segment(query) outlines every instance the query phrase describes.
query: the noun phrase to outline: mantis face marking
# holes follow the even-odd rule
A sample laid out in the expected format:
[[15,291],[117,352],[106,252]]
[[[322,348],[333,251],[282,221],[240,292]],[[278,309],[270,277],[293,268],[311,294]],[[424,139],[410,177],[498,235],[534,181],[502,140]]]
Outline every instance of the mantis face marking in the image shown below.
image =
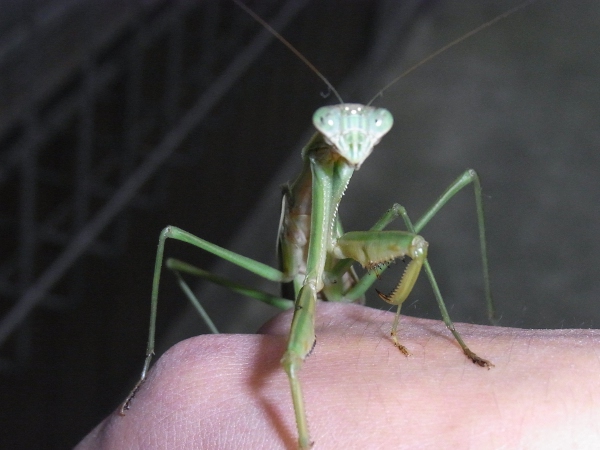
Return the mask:
[[314,126],[322,133],[328,143],[334,145],[340,155],[344,158],[357,170],[361,165],[371,153],[374,147],[391,128],[393,124],[392,114],[386,109],[367,106],[359,104],[342,104],[338,105],[321,107],[313,115]]

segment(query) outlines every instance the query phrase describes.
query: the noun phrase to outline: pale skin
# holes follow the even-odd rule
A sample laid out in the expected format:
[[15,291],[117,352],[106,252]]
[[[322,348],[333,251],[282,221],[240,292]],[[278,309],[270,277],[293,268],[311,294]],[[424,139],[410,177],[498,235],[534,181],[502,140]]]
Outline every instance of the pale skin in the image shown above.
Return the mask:
[[[496,364],[488,371],[471,363],[464,355],[442,322],[402,316],[399,337],[412,355],[407,358],[394,346],[389,336],[393,314],[356,305],[319,303],[317,310],[317,345],[299,373],[304,385],[311,434],[318,449],[343,448],[459,448],[495,449],[500,448],[600,448],[600,330],[527,330],[463,324],[456,324],[473,349]],[[256,335],[221,335],[201,336],[178,343],[157,362],[136,397],[136,406],[123,417],[114,412],[79,443],[78,449],[122,448],[135,449],[170,448],[226,449],[245,448],[294,449],[297,445],[296,427],[287,378],[279,363],[286,344],[291,315],[288,310],[269,323]]]

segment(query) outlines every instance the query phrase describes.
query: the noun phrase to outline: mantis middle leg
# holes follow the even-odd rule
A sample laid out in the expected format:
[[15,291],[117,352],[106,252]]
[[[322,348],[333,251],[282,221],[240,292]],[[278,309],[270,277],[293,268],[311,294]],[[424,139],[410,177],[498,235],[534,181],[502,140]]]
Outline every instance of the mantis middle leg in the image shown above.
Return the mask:
[[[146,356],[140,379],[121,407],[121,415],[128,409],[133,398],[145,380],[154,354],[157,309],[160,280],[163,265],[165,241],[170,238],[188,243],[209,252],[260,276],[266,279],[279,283],[286,281],[288,277],[279,270],[211,243],[179,228],[172,226],[166,226],[160,234],[154,270],[151,300],[151,308],[149,332],[147,345]],[[183,290],[213,332],[218,332],[191,290],[181,277],[179,272],[184,272],[205,278],[211,281],[278,307],[285,309],[293,305],[292,301],[265,293],[222,278],[190,265],[181,261],[170,259],[167,266],[174,271]]]
[[[484,220],[481,191],[481,186],[478,175],[474,170],[468,169],[455,180],[417,222],[413,224],[404,207],[398,204],[393,205],[370,230],[382,230],[398,216],[402,217],[408,231],[416,236],[450,199],[466,186],[472,184],[474,189],[484,281],[484,286],[488,315],[491,321],[495,324],[495,310],[491,294]],[[494,366],[490,362],[478,356],[472,351],[468,347],[456,329],[450,317],[434,275],[426,256],[422,263],[423,267],[431,285],[443,319],[445,324],[458,342],[466,356],[475,363],[483,367]],[[397,310],[391,333],[394,343],[404,354],[408,354],[407,349],[398,342],[397,335],[401,306],[407,295],[400,298],[382,294],[378,291],[381,298],[386,301],[397,306]],[[359,281],[344,297],[352,299],[361,295],[373,284],[378,274],[385,270],[385,266],[377,267],[377,273],[367,273]]]

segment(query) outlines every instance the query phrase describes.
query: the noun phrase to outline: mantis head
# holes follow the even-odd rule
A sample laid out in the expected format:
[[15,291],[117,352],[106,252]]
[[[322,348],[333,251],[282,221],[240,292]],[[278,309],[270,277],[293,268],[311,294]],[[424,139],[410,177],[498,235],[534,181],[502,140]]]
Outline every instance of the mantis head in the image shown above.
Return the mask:
[[353,166],[358,169],[371,153],[374,147],[391,128],[393,124],[393,118],[390,112],[383,108],[378,108],[356,104],[339,104],[339,105],[320,107],[313,116],[313,122],[318,131],[322,133],[328,143],[334,146],[337,152]]

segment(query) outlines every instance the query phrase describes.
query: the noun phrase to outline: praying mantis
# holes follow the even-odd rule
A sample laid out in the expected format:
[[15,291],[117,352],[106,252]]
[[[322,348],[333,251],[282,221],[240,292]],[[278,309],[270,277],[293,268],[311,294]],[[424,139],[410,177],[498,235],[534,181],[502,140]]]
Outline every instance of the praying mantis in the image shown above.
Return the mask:
[[[154,351],[155,326],[160,279],[163,265],[173,271],[185,293],[215,333],[216,329],[183,279],[182,274],[198,276],[282,309],[295,308],[286,351],[280,361],[289,378],[298,432],[298,448],[306,449],[312,446],[306,415],[299,373],[305,360],[315,345],[314,316],[318,301],[352,302],[363,303],[364,295],[392,260],[408,258],[407,266],[395,289],[389,295],[378,291],[379,297],[397,308],[391,332],[392,341],[402,354],[409,355],[409,350],[400,343],[398,332],[401,306],[409,295],[422,269],[430,282],[444,321],[467,357],[478,366],[489,368],[494,364],[475,353],[469,348],[453,325],[427,258],[428,243],[419,233],[455,194],[470,185],[474,190],[485,293],[490,318],[494,315],[490,287],[481,186],[477,173],[469,169],[459,176],[418,220],[413,221],[402,206],[395,204],[368,230],[345,232],[337,213],[341,199],[354,171],[358,170],[393,125],[392,115],[387,109],[353,103],[344,103],[334,87],[302,56],[275,31],[270,30],[321,78],[340,101],[338,105],[322,107],[314,113],[313,123],[317,131],[302,151],[303,167],[297,178],[283,189],[281,218],[279,228],[278,249],[281,266],[277,269],[222,248],[171,225],[164,228],[160,235],[153,280],[150,327],[146,358],[140,380],[121,408],[123,413],[130,407],[135,394],[146,378]],[[179,260],[168,259],[164,263],[164,247],[168,239],[178,240],[198,247],[266,279],[282,284],[282,296],[276,296],[222,278]],[[436,52],[392,81],[384,90],[407,73],[445,50],[479,31],[479,27]],[[387,230],[388,224],[399,218],[403,220],[406,230]],[[233,1],[267,28],[267,24],[238,1]],[[519,6],[483,25],[488,26],[529,3]],[[352,266],[357,262],[368,272],[360,278]]]

